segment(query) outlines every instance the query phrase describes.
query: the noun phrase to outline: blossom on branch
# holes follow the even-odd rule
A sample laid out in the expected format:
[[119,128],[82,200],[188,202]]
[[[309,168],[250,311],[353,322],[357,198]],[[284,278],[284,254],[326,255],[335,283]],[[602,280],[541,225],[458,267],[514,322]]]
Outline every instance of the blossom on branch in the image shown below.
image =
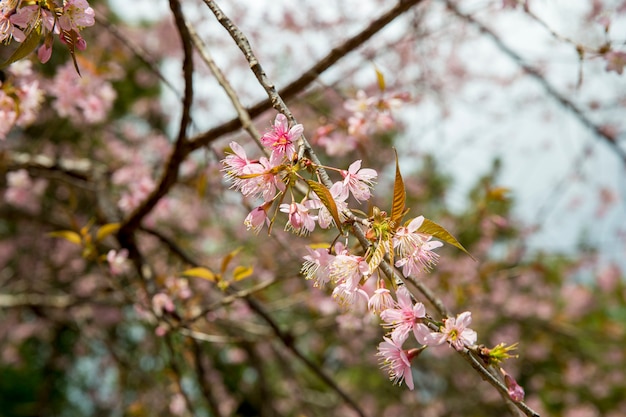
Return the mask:
[[276,117],[272,128],[261,137],[261,142],[272,151],[272,154],[282,158],[284,156],[290,158],[295,152],[295,143],[302,134],[303,132],[303,124],[297,124],[289,128],[287,119],[285,115],[279,113]]
[[375,182],[378,174],[374,169],[367,168],[361,169],[362,160],[357,160],[350,165],[347,171],[345,170],[341,171],[342,176],[344,177],[342,184],[342,195],[348,196],[350,192],[356,200],[360,202],[368,200],[370,198],[371,194],[370,190]]
[[471,323],[471,312],[466,311],[456,316],[456,318],[450,317],[444,320],[444,324],[438,332],[431,332],[427,326],[421,323],[417,325],[415,332],[416,339],[423,345],[432,346],[440,345],[447,341],[451,346],[460,351],[467,347],[474,345],[477,339],[477,333],[468,327]]
[[377,355],[382,358],[382,367],[388,371],[390,380],[394,383],[400,384],[403,380],[408,388],[414,390],[414,383],[411,368],[411,359],[417,355],[415,354],[410,355],[411,351],[406,351],[401,347],[407,338],[408,334],[401,334],[397,333],[390,336],[392,337],[383,337],[384,341],[378,345],[378,351]]
[[265,205],[257,207],[250,212],[244,220],[244,224],[248,230],[253,229],[254,233],[258,233],[265,223],[269,225],[270,222],[266,211]]
[[289,215],[289,218],[286,226],[286,230],[289,229],[293,230],[297,235],[307,235],[314,230],[317,217],[316,215],[312,215],[309,211],[311,207],[311,200],[306,200],[302,203],[292,202],[290,205],[285,203],[280,205],[280,211]]
[[313,249],[307,246],[306,248],[309,254],[304,256],[305,261],[302,266],[301,271],[305,276],[306,279],[314,280],[314,287],[323,287],[330,279],[329,265],[335,257],[328,252],[328,249],[322,248]]
[[66,0],[64,3],[63,12],[58,20],[60,28],[67,31],[73,30],[78,31],[85,27],[92,26],[95,24],[95,13],[93,8],[91,8],[86,0]]
[[417,326],[426,315],[425,306],[420,302],[414,304],[408,289],[404,286],[400,286],[396,292],[397,302],[394,307],[382,311],[380,318],[385,322],[385,326],[393,329],[392,334],[397,334],[406,337],[410,331],[416,332]]
[[368,309],[374,314],[380,315],[384,311],[388,309],[392,309],[394,306],[395,301],[394,301],[390,291],[384,286],[384,281],[379,280],[378,287],[370,298],[368,304]]
[[439,256],[433,250],[444,245],[438,241],[431,241],[433,236],[416,231],[422,226],[424,219],[423,215],[415,218],[405,227],[398,228],[393,238],[393,245],[398,251],[398,259],[395,263],[395,267],[403,267],[402,271],[405,276],[411,275],[421,271],[427,271],[434,266]]

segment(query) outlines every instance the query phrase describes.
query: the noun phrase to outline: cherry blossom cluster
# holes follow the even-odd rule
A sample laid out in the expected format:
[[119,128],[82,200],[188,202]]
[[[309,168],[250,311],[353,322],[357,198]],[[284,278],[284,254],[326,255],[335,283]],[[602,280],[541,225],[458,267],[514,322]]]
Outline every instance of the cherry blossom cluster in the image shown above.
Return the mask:
[[[222,162],[226,178],[233,182],[233,186],[246,197],[262,200],[262,204],[250,212],[244,222],[247,228],[257,232],[266,224],[270,224],[269,208],[278,201],[278,210],[287,215],[286,229],[290,230],[299,235],[306,235],[313,231],[317,224],[324,229],[335,223],[332,214],[316,193],[308,191],[304,197],[297,202],[293,190],[297,182],[306,183],[305,179],[297,172],[311,166],[309,161],[297,161],[296,148],[297,142],[303,131],[303,127],[300,123],[289,128],[286,116],[278,113],[270,130],[263,135],[260,140],[267,154],[259,159],[250,159],[242,146],[235,142],[230,143],[231,154],[228,154]],[[351,196],[359,202],[368,200],[371,195],[371,189],[377,177],[377,172],[369,168],[361,168],[361,159],[352,163],[347,170],[336,170],[342,175],[342,180],[335,182],[329,191],[339,213],[347,208],[347,199]],[[284,202],[288,194],[290,201]]]
[[105,120],[117,95],[108,79],[109,75],[96,69],[91,63],[83,61],[86,65],[82,65],[81,76],[77,74],[71,61],[68,61],[57,70],[52,82],[47,89],[49,93],[54,99],[53,107],[61,117],[66,117],[76,125],[100,123]]
[[[343,243],[339,242],[334,246],[334,255],[324,248],[308,249],[309,253],[304,257],[305,261],[302,268],[303,273],[307,279],[311,279],[316,287],[323,287],[329,282],[334,283],[333,297],[343,306],[349,308],[360,298],[364,300],[373,313],[380,314],[390,308],[394,307],[395,303],[389,290],[385,288],[384,279],[377,280],[377,288],[370,298],[363,284],[376,272],[377,265],[372,264],[373,256],[360,256],[351,254]],[[391,245],[395,250],[395,267],[401,267],[405,276],[429,270],[437,262],[438,256],[433,250],[441,246],[441,242],[431,240],[432,236],[416,231],[424,220],[422,215],[409,222],[406,227],[400,227],[393,237]],[[385,243],[379,243],[384,247]]]
[[[427,346],[437,346],[447,342],[455,349],[462,350],[475,344],[477,339],[477,333],[468,327],[471,323],[471,312],[464,312],[455,317],[444,319],[443,324],[438,326],[431,320],[427,319],[425,307],[421,302],[414,303],[408,290],[403,286],[396,291],[397,302],[393,306],[381,312],[380,316],[385,326],[391,330],[380,344],[378,348],[384,367],[388,370],[391,380],[397,383],[403,382],[412,390],[414,386],[411,370],[411,360],[415,357]],[[403,346],[411,333],[417,342],[424,346],[420,348],[404,349]],[[426,323],[430,323],[434,327],[439,329],[433,332]]]
[[6,173],[7,188],[3,194],[4,201],[17,207],[23,208],[36,213],[40,205],[40,196],[44,193],[47,186],[47,181],[43,179],[37,179],[33,180],[26,169],[19,170]]
[[[307,248],[301,273],[317,287],[332,286],[332,297],[345,311],[360,311],[365,307],[372,313],[378,315],[388,332],[378,347],[378,354],[393,383],[404,382],[410,389],[414,388],[411,366],[411,360],[428,347],[446,344],[459,351],[470,349],[478,351],[476,332],[470,328],[472,317],[469,311],[437,321],[428,316],[423,303],[414,301],[406,286],[391,282],[396,287],[395,295],[385,286],[386,278],[379,268],[385,256],[407,277],[426,272],[435,266],[440,256],[433,251],[444,244],[423,230],[427,220],[421,215],[399,225],[405,209],[402,204],[395,209],[401,212],[390,215],[374,207],[371,216],[361,223],[368,228],[364,237],[372,242],[363,254],[350,248],[349,241]],[[307,180],[298,171],[309,170],[313,175],[318,172],[312,161],[298,158],[297,146],[304,127],[299,124],[290,127],[285,116],[278,113],[271,128],[259,139],[267,155],[258,159],[250,159],[242,146],[235,142],[230,143],[231,152],[222,160],[224,176],[246,197],[262,200],[261,204],[250,212],[244,222],[248,229],[257,232],[265,225],[272,225],[278,211],[287,215],[286,229],[305,236],[318,226],[327,228],[334,224],[342,233],[355,220],[347,202],[350,196],[358,202],[369,201],[377,173],[374,169],[361,168],[361,160],[354,161],[347,170],[323,167],[327,171],[336,170],[343,177],[327,190],[319,179]],[[508,351],[515,348],[499,345],[491,350],[482,348],[485,363],[496,363],[509,357]],[[524,392],[510,376],[502,370],[511,398],[520,402]],[[358,109],[369,106],[369,102],[363,95],[360,102],[351,102],[349,106]],[[408,349],[404,347],[411,334],[419,346]],[[294,189],[303,194],[303,198],[296,202]],[[268,215],[269,208],[276,207],[272,216]],[[283,202],[288,195],[291,199],[290,203]],[[370,277],[376,285],[365,285],[371,282]]]
[[372,135],[390,130],[396,127],[397,123],[393,116],[393,110],[400,108],[402,104],[408,100],[408,96],[404,94],[384,94],[380,96],[369,96],[363,90],[359,90],[354,99],[347,100],[344,104],[344,109],[349,112],[348,116],[335,122],[327,124],[318,128],[315,133],[314,142],[325,148],[326,153],[331,156],[344,156],[353,151],[360,145],[364,144]]
[[84,27],[93,26],[95,22],[95,11],[90,6],[87,0],[39,1],[17,0],[0,0],[0,42],[9,43],[14,40],[19,43],[24,43],[30,36],[36,36],[45,40],[39,48],[37,53],[39,60],[43,63],[47,62],[51,57],[54,38],[53,35],[57,35],[62,43],[66,44],[73,53],[74,49],[85,50],[86,42],[79,33]]

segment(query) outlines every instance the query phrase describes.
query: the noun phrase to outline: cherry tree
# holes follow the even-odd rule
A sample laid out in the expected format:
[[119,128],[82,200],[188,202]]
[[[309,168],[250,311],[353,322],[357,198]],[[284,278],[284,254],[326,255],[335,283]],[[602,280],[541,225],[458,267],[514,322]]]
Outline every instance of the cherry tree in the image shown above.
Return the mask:
[[[0,407],[10,415],[359,415],[509,415],[618,416],[626,412],[623,344],[625,339],[623,261],[578,229],[580,243],[561,250],[545,243],[554,212],[586,220],[593,236],[601,234],[623,255],[625,232],[610,220],[624,208],[613,184],[624,168],[623,127],[626,2],[603,0],[573,7],[568,2],[439,0],[315,2],[148,2],[148,13],[137,3],[73,0],[1,0],[0,160],[2,195],[0,226]],[[535,155],[523,155],[534,134],[584,137],[569,162],[540,168]],[[519,199],[527,193],[508,184],[521,172],[523,186],[537,176],[546,177],[561,165],[569,166],[541,202]],[[572,183],[584,185],[588,207],[572,197]],[[564,27],[554,12],[562,12],[574,23]],[[538,217],[530,220],[515,208],[520,206]],[[539,147],[543,155],[553,145],[552,138]],[[558,243],[568,241],[568,230],[559,233]],[[588,168],[597,158],[604,169]]]

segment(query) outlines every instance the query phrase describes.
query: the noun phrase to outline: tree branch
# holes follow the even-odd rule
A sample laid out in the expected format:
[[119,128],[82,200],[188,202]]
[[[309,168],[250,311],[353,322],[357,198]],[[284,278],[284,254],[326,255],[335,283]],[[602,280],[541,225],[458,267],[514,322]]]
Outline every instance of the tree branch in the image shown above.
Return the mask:
[[169,191],[172,186],[178,181],[179,167],[191,151],[187,145],[187,129],[191,121],[190,111],[193,99],[193,54],[190,36],[186,25],[179,0],[170,0],[170,8],[174,16],[176,25],[180,35],[184,53],[183,63],[182,65],[185,84],[185,89],[182,101],[182,113],[178,135],[174,147],[158,185],[150,194],[133,212],[124,222],[117,235],[121,242],[128,243],[131,239],[130,235],[139,227],[143,219]]
[[[320,76],[324,72],[344,57],[362,45],[391,22],[414,6],[422,2],[424,0],[401,0],[390,10],[372,22],[363,30],[336,47],[296,79],[280,90],[279,94],[284,100],[288,100],[302,91]],[[242,125],[238,117],[233,119],[192,138],[192,147],[196,149],[207,145],[223,135],[236,131]],[[272,107],[272,101],[268,98],[246,109],[251,118],[255,118]]]

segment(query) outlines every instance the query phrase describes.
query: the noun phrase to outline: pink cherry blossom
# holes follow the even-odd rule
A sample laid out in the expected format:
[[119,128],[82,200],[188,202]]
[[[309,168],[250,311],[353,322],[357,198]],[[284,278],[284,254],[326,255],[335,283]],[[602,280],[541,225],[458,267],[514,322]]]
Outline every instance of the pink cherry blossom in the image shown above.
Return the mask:
[[376,289],[374,293],[370,298],[368,304],[368,308],[371,313],[379,315],[384,311],[388,310],[393,308],[395,302],[389,290],[381,283],[379,288]]
[[404,286],[400,286],[396,292],[397,303],[394,307],[383,310],[380,316],[386,326],[393,329],[393,333],[397,333],[405,337],[411,331],[415,331],[417,324],[421,322],[426,313],[424,305],[419,302],[414,304],[408,289]]
[[40,179],[33,181],[30,176],[27,170],[21,169],[19,170],[6,173],[7,184],[7,188],[4,193],[3,197],[5,202],[36,212],[39,208],[39,197],[44,193],[48,181]]
[[12,18],[14,16],[7,16],[3,11],[0,15],[0,42],[7,42],[14,38],[18,42],[22,42],[25,40],[26,36],[23,31],[18,28],[14,22]]
[[49,32],[60,33],[59,29],[55,25],[55,15],[50,11],[37,5],[27,5],[17,9],[17,10],[10,18],[11,22],[15,25],[25,30],[34,27],[36,23],[39,19],[43,23],[43,27]]
[[295,153],[295,143],[302,134],[303,132],[303,126],[300,124],[296,124],[289,129],[288,121],[285,115],[279,113],[276,117],[272,128],[261,137],[261,142],[279,157],[285,156],[289,158]]
[[357,287],[362,277],[369,274],[369,266],[363,257],[352,255],[346,251],[343,253],[338,253],[329,265],[330,279],[337,284],[347,283],[348,287],[352,289]]
[[307,246],[307,250],[309,254],[304,256],[305,261],[300,271],[305,275],[305,278],[314,280],[314,287],[323,287],[330,279],[329,265],[334,258],[334,255],[329,254],[328,250],[324,248],[313,249]]
[[524,400],[525,394],[524,388],[520,386],[514,378],[510,376],[507,372],[502,369],[501,370],[504,377],[505,386],[507,387],[507,390],[510,397],[514,402],[520,402]]
[[424,217],[420,216],[415,218],[405,227],[398,228],[393,238],[393,245],[398,253],[398,259],[395,263],[395,267],[402,267],[404,276],[408,276],[423,271],[429,270],[438,261],[438,256],[433,250],[444,245],[438,241],[431,241],[433,236],[416,231],[423,225]]
[[153,310],[157,316],[162,316],[164,312],[173,312],[175,309],[175,305],[170,296],[164,293],[157,293],[152,299],[152,306]]
[[350,165],[348,170],[341,171],[341,173],[344,178],[342,185],[343,185],[343,193],[347,195],[347,193],[352,193],[353,197],[358,201],[365,201],[369,199],[371,195],[370,190],[374,183],[374,181],[377,177],[377,172],[374,170],[369,168],[361,169],[361,160],[357,160]]
[[246,165],[242,170],[242,178],[235,182],[234,186],[239,189],[244,196],[249,196],[257,198],[262,197],[264,202],[271,202],[276,196],[278,191],[285,191],[285,186],[276,170],[280,164],[280,159],[276,154],[272,154],[269,160],[264,157],[260,158],[258,162]]
[[129,186],[128,191],[124,193],[118,202],[118,207],[123,211],[127,213],[130,212],[139,206],[144,199],[151,193],[155,186],[154,180],[148,176],[144,176],[130,183]]
[[377,355],[382,358],[382,367],[388,371],[390,379],[393,383],[401,384],[403,380],[410,390],[414,390],[414,383],[411,368],[411,364],[408,352],[402,349],[402,345],[406,340],[408,335],[396,334],[392,334],[391,338],[387,337],[383,337],[384,341],[379,344]]
[[265,205],[256,208],[251,211],[244,220],[244,224],[248,230],[253,229],[254,233],[258,233],[265,223],[269,225],[269,220],[267,216]]
[[102,122],[111,108],[116,97],[116,93],[111,84],[100,74],[93,72],[87,65],[82,69],[80,77],[76,72],[71,60],[58,69],[52,83],[49,87],[49,92],[55,99],[53,107],[61,117],[66,117],[75,124],[92,124]]
[[233,153],[229,153],[221,162],[223,166],[221,171],[225,172],[225,178],[230,181],[233,181],[233,187],[239,190],[246,181],[240,178],[244,173],[244,168],[253,163],[248,158],[244,148],[239,143],[232,141],[234,142],[230,142],[229,146]]
[[333,132],[323,136],[321,136],[317,139],[317,143],[321,146],[323,146],[326,153],[330,156],[344,156],[355,150],[357,148],[358,142],[356,138],[352,136],[339,133],[340,132]]
[[312,215],[309,211],[311,207],[311,200],[306,200],[302,203],[292,202],[290,205],[285,203],[280,205],[280,211],[289,214],[289,219],[286,226],[286,229],[290,229],[300,235],[307,235],[314,230],[317,217],[316,215]]
[[347,100],[344,104],[344,108],[349,111],[355,113],[366,113],[376,103],[376,99],[372,97],[368,97],[367,95],[363,90],[359,90],[356,95],[356,98]]
[[95,23],[95,13],[93,8],[91,8],[86,0],[66,0],[64,3],[63,11],[62,15],[58,18],[59,26],[64,30],[69,31],[73,30],[77,32],[84,27],[93,26]]
[[119,251],[113,250],[113,249],[108,252],[106,258],[109,265],[109,270],[113,276],[117,276],[123,274],[127,270],[129,266],[128,261],[128,250],[124,248]]
[[450,317],[444,320],[444,326],[441,327],[439,332],[432,332],[423,324],[419,324],[415,330],[415,336],[418,341],[424,345],[433,346],[440,345],[447,341],[451,346],[460,351],[467,346],[471,346],[475,344],[477,339],[477,333],[468,327],[471,323],[471,312],[466,311],[460,314],[455,318]]
[[607,64],[606,67],[607,72],[613,71],[621,75],[626,64],[626,52],[618,51],[610,51],[603,56]]
[[351,137],[358,138],[363,138],[368,136],[370,125],[369,121],[363,117],[360,113],[358,116],[352,116],[348,118],[348,133]]
[[336,286],[332,292],[332,296],[340,306],[346,309],[353,309],[362,303],[363,306],[367,305],[368,301],[367,293],[361,288],[353,286],[351,281],[344,281]]

